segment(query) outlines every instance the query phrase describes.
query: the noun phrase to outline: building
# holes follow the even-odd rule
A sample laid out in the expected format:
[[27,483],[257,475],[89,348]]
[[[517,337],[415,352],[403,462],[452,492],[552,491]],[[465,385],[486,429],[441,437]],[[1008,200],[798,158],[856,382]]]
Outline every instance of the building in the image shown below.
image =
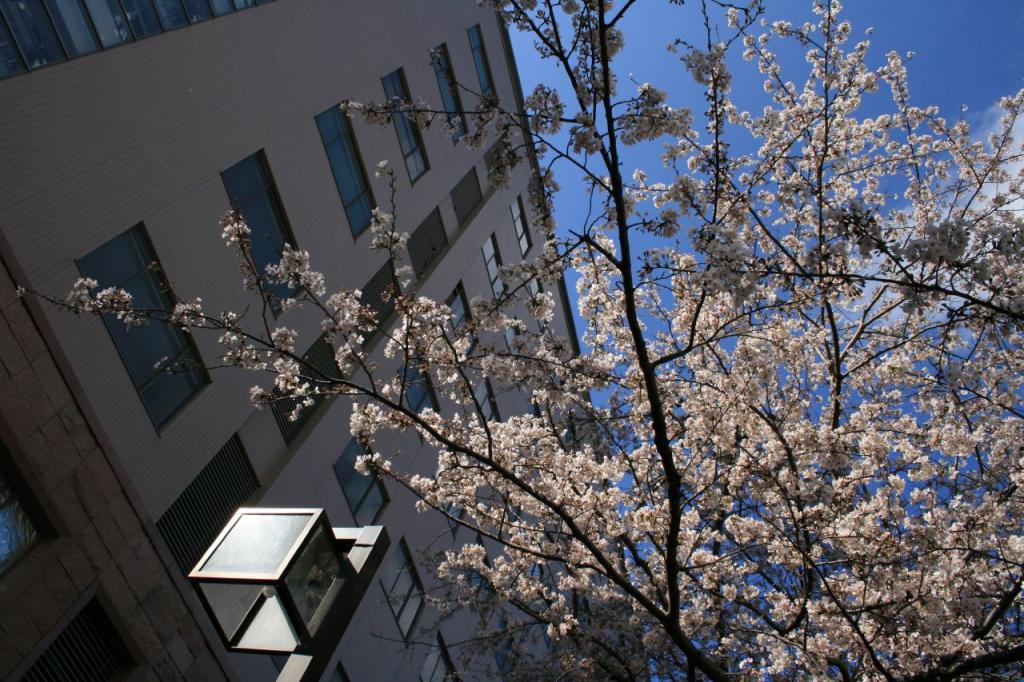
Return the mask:
[[[405,122],[381,128],[341,115],[337,102],[410,95],[452,110],[459,94],[446,86],[453,77],[516,107],[522,99],[507,36],[496,15],[469,0],[168,0],[29,0],[0,0],[0,253],[14,280],[40,292],[61,293],[82,273],[162,299],[167,285],[182,299],[201,294],[208,310],[241,309],[245,300],[233,255],[221,242],[216,220],[234,200],[246,214],[258,238],[257,257],[267,259],[287,241],[309,251],[332,285],[379,291],[392,280],[383,255],[369,249],[368,214],[385,189],[368,167],[389,158],[401,185],[397,219],[411,229],[410,254],[420,294],[456,303],[493,294],[495,265],[533,256],[530,227],[521,206],[533,168],[522,162],[505,189],[487,186],[486,154]],[[416,513],[407,491],[354,473],[356,450],[347,433],[349,404],[329,401],[290,423],[280,410],[254,410],[247,399],[253,376],[234,371],[159,373],[161,358],[197,357],[211,365],[220,353],[215,339],[197,334],[193,340],[159,325],[127,336],[117,324],[16,300],[7,280],[0,287],[4,380],[0,390],[0,510],[25,510],[37,531],[0,546],[0,676],[19,676],[53,653],[73,623],[86,616],[100,623],[118,669],[142,679],[275,679],[275,661],[270,656],[227,653],[183,576],[237,505],[324,507],[335,525],[384,524],[393,540],[378,581],[366,596],[332,662],[333,680],[443,679],[449,670],[472,680],[488,667],[444,646],[469,634],[471,616],[436,622],[423,598],[433,578],[417,565],[422,550],[471,540],[451,530],[440,515]],[[508,387],[486,384],[479,393],[492,409],[509,414],[530,409],[526,398]],[[434,454],[409,432],[385,444],[405,453],[412,470],[430,471]],[[301,329],[311,362],[326,357],[312,317],[288,321]],[[106,552],[81,573],[74,567],[98,536]],[[562,286],[555,331],[574,337]],[[172,630],[159,614],[175,613]],[[44,601],[52,613],[34,616]],[[419,400],[437,400],[427,389]]]

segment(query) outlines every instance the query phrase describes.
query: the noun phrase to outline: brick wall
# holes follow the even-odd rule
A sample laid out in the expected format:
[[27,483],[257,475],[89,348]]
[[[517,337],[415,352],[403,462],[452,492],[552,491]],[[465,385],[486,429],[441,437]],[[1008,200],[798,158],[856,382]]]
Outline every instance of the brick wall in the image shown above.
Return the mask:
[[114,637],[123,641],[134,664],[126,664],[127,680],[215,680],[226,678],[208,640],[186,605],[182,590],[190,589],[169,573],[147,532],[152,523],[141,516],[74,397],[26,303],[16,297],[8,271],[0,265],[0,435],[11,459],[5,468],[14,475],[44,537],[0,577],[0,679],[16,679],[25,672],[84,605],[95,599],[115,628]]

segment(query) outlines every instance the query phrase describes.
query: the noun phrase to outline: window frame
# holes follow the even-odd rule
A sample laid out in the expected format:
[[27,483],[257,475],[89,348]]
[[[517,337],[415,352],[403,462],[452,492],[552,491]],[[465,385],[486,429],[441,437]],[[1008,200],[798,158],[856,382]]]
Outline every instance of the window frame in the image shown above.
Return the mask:
[[[339,105],[335,105],[314,117],[328,163],[353,237],[358,237],[366,231],[372,221],[372,212],[377,204],[366,170],[366,166],[357,141],[351,119],[348,115],[340,110]],[[350,201],[346,201],[339,178],[342,169],[336,169],[328,149],[328,141],[320,124],[321,118],[332,113],[337,116],[341,130],[340,136],[332,141],[338,143],[343,151],[351,155],[350,163],[359,171],[357,178],[363,187],[358,196]],[[368,196],[371,218],[359,227],[353,222],[351,211],[354,205]]]
[[521,195],[517,195],[516,200],[510,206],[514,228],[521,255],[525,258],[533,246],[533,243],[526,217]]
[[[431,167],[419,126],[394,105],[394,100],[397,99],[404,103],[411,103],[411,95],[403,68],[401,67],[383,76],[381,80],[387,101],[391,104],[391,112],[392,120],[410,182],[414,184],[428,172]],[[414,176],[410,167],[410,159],[418,153],[421,158],[423,169]],[[401,94],[392,94],[389,90],[389,83],[397,83],[401,88]],[[404,138],[401,130],[406,130],[409,134],[409,139]],[[412,145],[407,152],[405,146]]]
[[[453,144],[458,142],[468,131],[468,126],[465,116],[448,48],[446,43],[442,43],[431,50],[431,60],[441,97],[442,105],[446,111],[448,122],[455,132],[450,136]],[[450,98],[451,102],[446,102],[446,96]],[[450,107],[454,107],[453,111]]]
[[[505,286],[500,275],[500,271],[502,264],[502,260],[499,247],[495,233],[492,233],[481,248],[484,260],[485,269],[487,273],[494,299],[505,293]],[[488,244],[491,246],[492,254],[488,257],[487,248]]]
[[[105,328],[131,382],[155,430],[159,433],[212,381],[193,337],[169,322],[151,319],[147,325],[161,325],[174,339],[181,348],[179,352],[143,380],[138,380],[134,375],[126,358],[127,352],[119,341],[114,329],[116,325],[124,326],[123,322],[108,314],[102,314],[101,318]],[[178,301],[170,284],[144,222],[139,222],[104,242],[76,261],[80,274],[98,281],[98,288],[113,287],[123,287],[132,280],[145,273],[151,273],[151,285],[166,298],[165,309],[169,313]],[[189,354],[193,354],[196,365],[189,373],[196,377],[197,382],[186,397],[159,419],[143,396],[143,391],[148,389],[163,373],[165,369]],[[132,247],[143,260],[148,254],[150,258],[143,267],[121,282],[100,281],[99,273],[88,273],[82,263],[97,252],[129,234],[137,235],[130,238]]]
[[[280,220],[278,227],[281,238],[281,251],[286,244],[297,249],[297,243],[264,148],[261,148],[255,152],[244,157],[219,173],[227,196],[233,208],[239,211],[246,223],[252,228],[241,209],[240,202],[261,193],[269,200],[273,212]],[[267,179],[257,192],[251,192],[241,197],[234,196],[228,185],[226,174],[252,158],[256,160]],[[283,285],[272,284],[264,279],[264,285],[278,297],[284,297],[290,291]],[[255,263],[260,273],[261,277],[265,277],[265,267],[269,264],[277,264],[280,260],[280,253],[277,260],[262,264]],[[275,317],[281,312],[277,305],[271,307]],[[256,237],[255,230],[249,236],[253,241]]]
[[[418,678],[420,682],[434,682],[439,664],[442,666],[441,669],[444,673],[442,680],[450,680],[457,681],[459,678],[455,670],[454,664],[452,660],[440,631],[437,630],[435,640],[436,646],[432,647],[428,652]],[[425,677],[426,667],[433,660],[429,677]]]
[[[426,406],[437,412],[441,410],[428,373],[414,365],[406,365],[400,371],[403,380],[402,401],[410,411],[419,414]],[[410,387],[423,384],[424,392],[422,397],[414,406],[409,399],[409,391]]]
[[[497,421],[501,420],[500,413],[494,395],[491,383],[488,378],[483,378],[474,388],[473,395],[474,401],[480,414],[482,414],[487,422]],[[481,391],[483,395],[478,395]],[[484,387],[482,391],[480,387]]]
[[475,24],[467,29],[467,34],[482,96],[496,96],[496,87],[486,48],[481,24]]
[[[390,501],[386,488],[380,478],[372,474],[361,474],[355,470],[353,460],[350,482],[355,477],[370,478],[370,482],[363,491],[359,500],[355,502],[351,499],[347,484],[343,479],[339,467],[350,447],[355,446],[360,450],[360,454],[369,454],[366,448],[356,439],[352,438],[339,455],[332,467],[347,505],[354,520],[357,525],[375,525]],[[377,489],[381,497],[381,502],[372,515],[368,524],[362,524],[359,520],[360,511],[374,489]]]
[[[379,580],[387,602],[395,619],[396,625],[402,636],[403,641],[409,641],[410,636],[415,630],[416,624],[425,604],[425,592],[407,544],[403,536],[399,541],[387,569],[398,568],[389,588],[385,583],[383,575]],[[410,578],[410,587],[403,597],[400,607],[396,611],[392,593],[396,588],[401,577],[402,571],[407,571]],[[414,592],[418,592],[419,602],[404,631],[400,619],[405,615],[405,611]],[[401,556],[401,566],[396,560],[397,556]]]

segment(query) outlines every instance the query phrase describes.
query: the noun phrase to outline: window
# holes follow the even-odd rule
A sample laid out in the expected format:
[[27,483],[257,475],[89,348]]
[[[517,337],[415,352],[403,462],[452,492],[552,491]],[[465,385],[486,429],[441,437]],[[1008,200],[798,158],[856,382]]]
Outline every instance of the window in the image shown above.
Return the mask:
[[451,660],[441,634],[437,632],[436,639],[436,645],[429,650],[420,675],[420,682],[443,682],[457,679]]
[[65,55],[42,0],[0,0],[0,12],[3,16],[17,45],[20,49],[23,60],[28,69],[33,69],[53,63],[64,61]]
[[420,369],[413,367],[407,367],[403,369],[406,384],[405,389],[405,401],[408,408],[414,412],[419,413],[428,408],[438,411],[438,405],[428,378]]
[[504,291],[504,285],[500,277],[501,258],[496,239],[493,233],[484,244],[482,250],[485,266],[489,279],[493,295],[498,298]]
[[520,250],[522,256],[526,256],[532,244],[528,226],[526,223],[521,196],[517,196],[516,200],[510,207],[511,212],[516,235]]
[[[294,243],[284,213],[279,196],[269,170],[264,154],[261,150],[222,172],[222,179],[231,202],[242,214],[251,230],[252,258],[258,270],[263,273],[267,265],[279,263],[285,243]],[[290,290],[285,284],[269,285],[269,290],[279,297],[284,298],[290,296]]]
[[448,298],[446,302],[452,313],[451,326],[453,330],[457,330],[467,323],[471,318],[470,311],[463,285],[460,281]]
[[103,682],[120,678],[118,674],[120,669],[132,662],[124,643],[120,640],[108,618],[97,601],[93,599],[74,617],[31,667],[22,679],[26,682],[48,682],[52,680],[76,680],[86,682]]
[[[480,592],[491,593],[495,590],[489,580],[482,574],[474,569],[468,569],[466,577],[469,584],[479,596]],[[477,533],[474,544],[484,548],[483,538]],[[484,565],[490,568],[491,564],[487,556],[485,548],[484,553]]]
[[[30,511],[19,497],[11,480],[5,474],[3,467],[0,467],[0,576],[28,552],[28,551],[40,538],[40,532],[30,515]],[[0,441],[0,458],[9,460],[9,454],[4,444]]]
[[[104,315],[103,320],[139,395],[153,423],[159,428],[202,386],[210,381],[190,337],[177,326],[155,320],[139,327],[128,328],[113,315]],[[174,300],[143,226],[140,224],[119,235],[78,261],[81,274],[96,280],[100,288],[119,287],[131,293],[136,308],[169,311],[173,306]]]
[[403,639],[407,638],[411,632],[416,618],[423,604],[423,588],[417,574],[410,553],[403,538],[392,554],[389,564],[382,569],[381,583]]
[[357,472],[355,466],[358,457],[368,453],[354,437],[348,444],[334,465],[334,470],[356,523],[359,526],[371,525],[385,505],[388,499],[385,489],[381,481],[372,475],[364,475]]
[[474,400],[480,412],[486,421],[494,421],[500,418],[491,385],[488,379],[483,379],[474,389]]
[[447,113],[448,124],[453,129],[452,140],[456,141],[467,131],[467,127],[458,90],[446,44],[442,43],[431,52],[432,61],[444,108]]
[[368,181],[349,118],[341,112],[337,105],[316,116],[316,121],[329,162],[346,214],[353,235],[359,235],[369,226],[373,209],[376,205]]
[[183,491],[156,523],[157,527],[175,559],[181,571],[187,575],[238,507],[243,505],[260,485],[237,433],[224,445]]
[[403,71],[399,69],[382,78],[386,96],[392,104],[393,110],[392,118],[410,180],[414,182],[428,170],[429,166],[419,129],[400,109],[401,104],[409,102],[410,98]]
[[[129,41],[181,27],[234,11],[232,0],[0,0],[0,78],[85,55]],[[252,0],[234,0],[238,8],[252,5]]]
[[149,0],[120,0],[127,15],[129,25],[135,38],[141,38],[161,32],[160,24],[155,11]]
[[487,96],[495,94],[494,84],[487,55],[484,44],[480,25],[478,24],[468,29],[467,32],[478,78],[481,94]]
[[454,538],[459,527],[458,521],[465,514],[464,510],[451,500],[448,500],[443,503],[442,508],[446,514],[444,518],[448,526],[453,538]]

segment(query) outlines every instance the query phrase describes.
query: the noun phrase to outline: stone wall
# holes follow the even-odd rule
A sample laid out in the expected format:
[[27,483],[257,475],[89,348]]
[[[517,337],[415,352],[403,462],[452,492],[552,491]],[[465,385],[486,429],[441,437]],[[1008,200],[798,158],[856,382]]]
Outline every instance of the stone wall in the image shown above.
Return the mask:
[[0,679],[19,679],[85,605],[96,599],[135,663],[126,663],[127,680],[219,680],[227,677],[209,641],[185,602],[188,588],[163,562],[151,539],[152,523],[142,516],[84,415],[25,301],[18,299],[8,271],[0,265],[0,438],[6,447],[4,469],[13,476],[44,537],[0,577]]

